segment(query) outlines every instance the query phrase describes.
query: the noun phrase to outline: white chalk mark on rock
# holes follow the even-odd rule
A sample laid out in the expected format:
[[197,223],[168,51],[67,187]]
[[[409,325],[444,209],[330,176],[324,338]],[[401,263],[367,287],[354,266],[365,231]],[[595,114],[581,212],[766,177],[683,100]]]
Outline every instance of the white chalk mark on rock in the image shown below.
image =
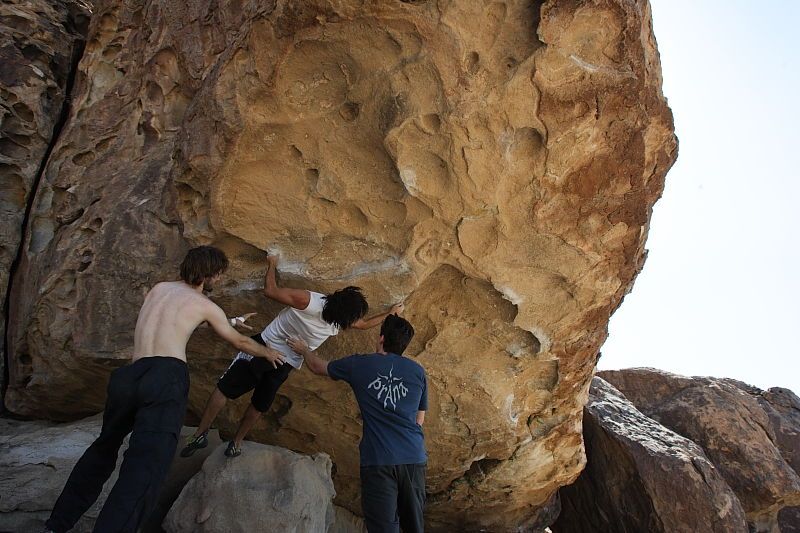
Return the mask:
[[569,57],[573,62],[585,70],[592,72],[597,72],[599,69],[599,67],[587,62],[572,53]]
[[400,170],[400,176],[406,188],[411,195],[416,196],[420,192],[417,186],[416,179],[416,173],[413,169],[409,168],[405,168]]

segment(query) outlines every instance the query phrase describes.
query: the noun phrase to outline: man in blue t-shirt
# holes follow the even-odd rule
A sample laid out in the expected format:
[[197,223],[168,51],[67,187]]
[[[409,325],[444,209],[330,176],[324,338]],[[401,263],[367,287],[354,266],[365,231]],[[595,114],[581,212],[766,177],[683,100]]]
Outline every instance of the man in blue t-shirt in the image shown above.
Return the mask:
[[352,355],[329,363],[314,355],[302,341],[291,339],[288,344],[304,358],[309,369],[316,374],[348,382],[355,395],[363,418],[363,433],[360,445],[362,508],[369,533],[387,533],[394,532],[415,533],[424,531],[423,513],[425,501],[425,470],[427,459],[422,428],[427,404],[427,389],[425,371],[418,363],[401,355],[415,334],[409,321],[390,313],[383,322],[377,344],[376,353],[367,355]]

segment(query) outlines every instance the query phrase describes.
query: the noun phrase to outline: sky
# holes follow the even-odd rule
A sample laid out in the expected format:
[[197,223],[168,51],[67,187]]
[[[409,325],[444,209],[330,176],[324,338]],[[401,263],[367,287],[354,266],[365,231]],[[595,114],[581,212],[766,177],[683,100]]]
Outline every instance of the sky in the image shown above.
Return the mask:
[[800,74],[800,1],[651,0],[654,29],[662,62],[663,90],[674,115],[680,155],[667,175],[664,195],[654,208],[648,241],[649,257],[632,290],[612,318],[599,365],[600,370],[647,366],[680,374],[735,378],[764,389],[777,386],[790,388],[800,396],[800,238]]

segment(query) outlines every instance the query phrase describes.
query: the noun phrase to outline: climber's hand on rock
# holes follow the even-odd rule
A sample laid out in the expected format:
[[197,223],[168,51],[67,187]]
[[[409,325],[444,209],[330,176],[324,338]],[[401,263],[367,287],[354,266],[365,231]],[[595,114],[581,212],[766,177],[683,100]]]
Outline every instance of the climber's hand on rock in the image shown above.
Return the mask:
[[290,348],[299,355],[304,356],[309,353],[309,349],[307,344],[304,340],[300,339],[291,338],[286,341]]
[[277,268],[279,257],[277,254],[271,254],[267,256],[267,265],[274,268]]
[[403,312],[405,308],[404,303],[401,302],[392,306],[390,310],[390,314],[401,315]]

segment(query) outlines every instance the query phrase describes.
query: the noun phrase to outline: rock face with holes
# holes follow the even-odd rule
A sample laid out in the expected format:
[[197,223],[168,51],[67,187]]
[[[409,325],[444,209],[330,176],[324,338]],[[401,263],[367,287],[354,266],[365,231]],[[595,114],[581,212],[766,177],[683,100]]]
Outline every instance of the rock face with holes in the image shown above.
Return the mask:
[[[10,270],[20,245],[23,221],[33,186],[61,115],[70,76],[75,70],[87,29],[90,14],[88,4],[80,0],[53,2],[42,0],[16,0],[0,4],[0,116],[0,291],[5,302]],[[0,335],[4,336],[5,319],[3,306],[0,327]],[[0,361],[4,361],[4,347],[0,347]]]
[[575,483],[561,489],[562,513],[552,528],[555,533],[608,532],[646,532],[693,533],[699,531],[726,533],[748,533],[748,528],[743,509],[736,496],[699,446],[641,413],[615,388],[600,378],[595,378],[592,383],[583,423],[588,465]]
[[[13,280],[10,331],[10,386],[4,402],[13,412],[67,420],[101,409],[107,372],[129,357],[137,310],[150,284],[173,277],[188,246],[211,242],[227,251],[233,264],[213,298],[230,314],[257,310],[263,325],[280,309],[261,296],[265,251],[281,253],[281,282],[325,292],[351,283],[364,288],[375,311],[403,299],[417,334],[407,353],[427,368],[431,399],[427,425],[429,528],[509,530],[546,523],[557,488],[574,480],[584,465],[580,420],[598,350],[606,335],[607,322],[642,266],[650,213],[677,153],[671,114],[661,93],[660,67],[647,1],[555,2],[398,1],[367,3],[343,0],[295,2],[242,0],[237,6],[207,1],[97,1],[66,127],[48,164],[34,202],[18,276]],[[254,438],[302,452],[326,451],[336,464],[337,503],[358,512],[358,413],[348,387],[302,372],[293,372]],[[199,413],[232,351],[206,332],[198,332],[190,344],[191,412]],[[320,349],[326,358],[371,350],[376,332],[344,332]],[[230,404],[218,422],[230,431],[246,400]]]
[[[688,378],[652,369],[629,369],[620,371],[604,371],[599,374],[620,390],[638,409],[667,427],[701,446],[740,500],[752,529],[756,531],[775,531],[783,508],[800,505],[800,404],[800,399],[789,390],[776,388],[764,391],[734,380],[699,377]],[[790,508],[784,515],[792,513]]]

